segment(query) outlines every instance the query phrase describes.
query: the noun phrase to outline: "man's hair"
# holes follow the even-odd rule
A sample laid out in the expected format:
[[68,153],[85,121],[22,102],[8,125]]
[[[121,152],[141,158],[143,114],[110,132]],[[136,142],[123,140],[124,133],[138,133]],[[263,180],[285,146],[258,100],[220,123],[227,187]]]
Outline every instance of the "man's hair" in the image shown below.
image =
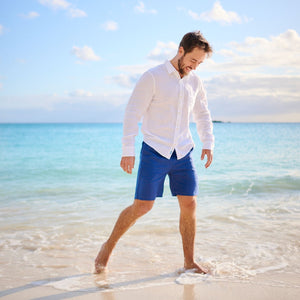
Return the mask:
[[193,51],[194,47],[195,49],[196,47],[204,50],[208,57],[212,55],[213,50],[211,46],[208,42],[203,36],[200,31],[193,31],[195,32],[190,32],[184,35],[181,41],[179,46],[184,48],[185,54]]

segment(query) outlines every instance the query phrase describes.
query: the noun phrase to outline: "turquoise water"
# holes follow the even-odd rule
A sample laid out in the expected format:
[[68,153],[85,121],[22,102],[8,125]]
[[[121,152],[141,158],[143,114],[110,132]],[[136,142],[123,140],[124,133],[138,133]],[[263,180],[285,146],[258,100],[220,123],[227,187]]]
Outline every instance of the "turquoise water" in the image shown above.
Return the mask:
[[[122,124],[10,124],[0,126],[0,157],[1,203],[5,202],[38,199],[53,199],[58,202],[65,201],[81,200],[87,197],[100,197],[104,199],[114,197],[132,197],[135,179],[131,178],[121,171],[119,164],[121,153],[121,146]],[[203,164],[199,159],[201,146],[196,135],[195,126],[191,126],[196,144],[196,149],[194,155],[200,178],[201,195],[205,197],[239,197],[247,194],[254,197],[260,193],[297,193],[299,189],[299,179],[300,161],[299,157],[300,141],[300,124],[215,124],[214,129],[216,140],[216,146],[213,164],[210,169],[204,171]],[[137,140],[137,156],[141,136]]]
[[[16,286],[20,279],[24,284],[48,277],[90,272],[95,257],[101,244],[110,232],[119,212],[133,201],[137,165],[133,175],[125,174],[119,166],[121,150],[122,124],[0,124],[0,217],[1,221],[0,264],[1,287],[6,288]],[[195,124],[190,125],[196,145],[194,159],[198,170],[200,189],[197,212],[198,216],[196,250],[197,260],[210,266],[215,278],[226,280],[252,278],[261,274],[291,274],[299,279],[300,273],[299,257],[300,215],[300,124],[245,124],[226,123],[213,125],[216,141],[213,163],[209,169],[204,169],[204,162],[200,160],[201,144],[196,134]],[[110,267],[126,281],[143,275],[164,274],[182,266],[182,257],[180,239],[178,232],[178,206],[175,198],[171,197],[166,180],[164,197],[158,199],[153,210],[138,222],[122,240],[112,258]],[[137,139],[137,157],[141,141],[140,135]],[[115,284],[119,277],[110,277],[110,283]],[[66,283],[54,287],[73,288]],[[186,283],[186,278],[179,277],[175,280]],[[84,279],[82,284],[95,284]],[[162,254],[158,249],[164,249]]]

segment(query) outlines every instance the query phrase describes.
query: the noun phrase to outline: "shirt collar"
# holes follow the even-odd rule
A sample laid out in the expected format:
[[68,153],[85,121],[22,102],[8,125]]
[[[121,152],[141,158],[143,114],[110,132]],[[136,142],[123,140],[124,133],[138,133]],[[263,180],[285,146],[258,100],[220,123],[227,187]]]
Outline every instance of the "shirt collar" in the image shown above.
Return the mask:
[[165,65],[169,74],[175,73],[179,73],[178,72],[169,60],[168,59],[165,63]]
[[181,77],[179,73],[169,60],[168,59],[165,63],[166,68],[169,74],[171,75],[173,73],[180,79],[184,79],[190,76],[191,72],[187,75],[182,78]]

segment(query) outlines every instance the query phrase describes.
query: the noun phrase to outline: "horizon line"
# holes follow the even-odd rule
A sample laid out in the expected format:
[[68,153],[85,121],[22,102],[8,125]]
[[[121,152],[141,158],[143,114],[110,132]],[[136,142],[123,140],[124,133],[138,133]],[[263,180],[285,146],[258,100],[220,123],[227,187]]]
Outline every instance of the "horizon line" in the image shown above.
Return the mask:
[[[87,121],[81,122],[82,121],[72,122],[65,121],[57,122],[34,122],[36,121],[30,122],[1,122],[0,120],[0,125],[13,124],[21,124],[19,125],[26,124],[123,124],[123,122],[119,121],[114,122],[114,121],[109,122],[103,121],[105,122],[98,121],[100,122],[85,122]],[[227,121],[213,120],[214,125],[215,124],[248,124],[296,124],[300,123],[300,121],[298,122],[278,121],[271,122],[265,121],[244,121],[246,122],[238,121]],[[191,122],[189,123],[195,124],[195,122]],[[141,124],[141,122],[138,123]]]

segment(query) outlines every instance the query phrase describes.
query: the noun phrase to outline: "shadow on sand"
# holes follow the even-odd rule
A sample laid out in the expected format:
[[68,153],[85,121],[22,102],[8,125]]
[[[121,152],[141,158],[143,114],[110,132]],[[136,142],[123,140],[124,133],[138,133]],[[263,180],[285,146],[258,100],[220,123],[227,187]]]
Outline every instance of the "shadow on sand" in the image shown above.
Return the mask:
[[[0,292],[0,297],[6,296],[21,292],[25,290],[46,285],[50,283],[57,282],[62,280],[81,277],[88,276],[93,276],[95,287],[84,288],[72,291],[69,291],[57,294],[53,294],[48,296],[44,296],[32,299],[37,300],[55,300],[72,298],[78,296],[105,291],[109,292],[119,288],[133,286],[138,284],[150,282],[157,281],[168,278],[174,278],[174,279],[178,276],[178,272],[174,272],[172,273],[164,274],[133,280],[125,281],[121,282],[111,283],[106,282],[106,278],[105,274],[101,274],[85,273],[62,277],[58,277],[45,279],[31,282],[31,283],[21,286],[1,291]],[[114,299],[109,297],[108,299]]]

